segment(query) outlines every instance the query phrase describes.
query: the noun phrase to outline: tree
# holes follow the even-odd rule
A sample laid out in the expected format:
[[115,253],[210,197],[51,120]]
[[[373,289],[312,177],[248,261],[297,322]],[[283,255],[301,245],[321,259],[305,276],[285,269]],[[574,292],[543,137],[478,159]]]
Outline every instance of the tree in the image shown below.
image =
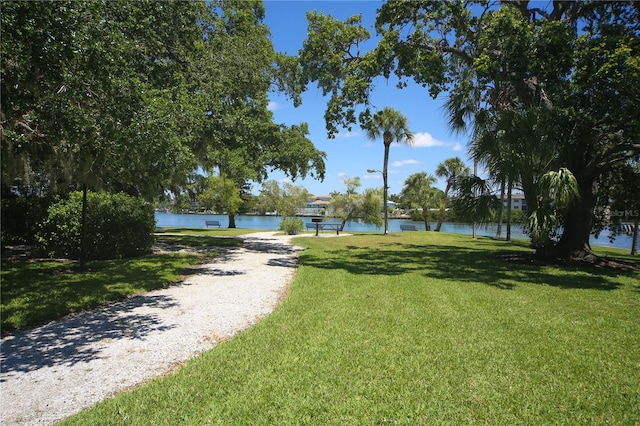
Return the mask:
[[207,178],[207,189],[197,198],[200,202],[200,206],[208,210],[213,210],[222,213],[226,213],[230,215],[234,215],[238,212],[243,201],[240,195],[240,190],[232,180],[226,179],[222,176],[211,176]]
[[444,195],[438,189],[433,187],[436,181],[435,177],[424,172],[411,174],[405,182],[402,192],[402,197],[403,201],[408,203],[412,207],[416,206],[421,209],[426,231],[431,231],[429,215],[431,207],[437,204]]
[[473,236],[475,239],[475,224],[487,224],[493,219],[495,211],[499,208],[502,203],[496,196],[492,194],[489,183],[485,180],[475,175],[464,175],[457,178],[454,183],[452,188],[456,194],[452,199],[452,205],[456,212],[456,217],[460,218],[466,221],[474,223]]
[[[546,244],[541,254],[566,258],[588,258],[591,254],[589,239],[598,195],[599,179],[620,162],[640,160],[640,132],[637,117],[633,114],[640,106],[634,90],[640,77],[640,21],[636,5],[629,2],[574,2],[554,1],[544,8],[527,1],[493,3],[466,1],[434,2],[426,1],[390,1],[382,5],[377,15],[376,28],[380,38],[375,49],[363,54],[358,48],[368,35],[359,19],[353,18],[341,23],[325,17],[310,16],[310,33],[301,55],[301,64],[305,71],[303,82],[315,81],[331,96],[326,113],[327,128],[355,122],[358,108],[365,107],[359,118],[367,116],[371,90],[376,77],[396,74],[402,87],[407,78],[427,87],[432,97],[444,91],[460,106],[449,120],[464,127],[469,119],[485,112],[496,117],[499,127],[506,128],[510,117],[515,118],[513,130],[522,136],[517,138],[506,136],[505,142],[519,147],[530,146],[536,153],[533,163],[525,161],[523,171],[527,174],[521,183],[528,205],[537,208],[538,182],[545,173],[566,168],[576,179],[580,193],[561,214],[565,222],[560,240],[551,248]],[[539,138],[528,137],[526,132],[539,134]],[[553,161],[544,163],[545,156]]]
[[441,177],[446,179],[446,183],[443,197],[440,204],[440,211],[437,225],[435,231],[439,232],[443,223],[446,210],[446,206],[447,198],[450,194],[451,189],[454,187],[459,177],[468,176],[471,171],[469,167],[465,166],[464,162],[458,157],[448,158],[438,165],[435,172],[436,176]]
[[[2,182],[5,188],[16,177],[43,182],[45,191],[68,191],[69,187],[86,185],[151,197],[157,194],[159,183],[185,174],[194,165],[192,156],[184,147],[183,117],[180,106],[191,57],[197,54],[201,37],[200,22],[208,20],[205,5],[197,3],[115,2],[98,1],[94,2],[55,2],[44,5],[25,2],[3,2],[2,23]],[[175,110],[167,114],[169,104]]]
[[359,219],[365,223],[375,225],[379,227],[383,224],[382,218],[380,214],[380,207],[382,202],[379,190],[368,188],[364,194],[360,194],[356,191],[361,185],[359,177],[353,178],[345,177],[343,180],[347,190],[343,193],[336,192],[332,193],[331,205],[336,214],[342,219],[341,228],[348,222]]
[[[226,1],[218,4],[221,9],[219,18],[206,40],[203,58],[199,63],[201,80],[204,88],[197,96],[203,112],[202,129],[195,140],[193,148],[201,167],[209,173],[215,172],[234,182],[238,188],[243,188],[250,182],[263,182],[271,171],[277,169],[282,171],[293,180],[309,175],[320,179],[324,179],[325,163],[325,153],[316,149],[312,141],[307,138],[309,132],[307,123],[289,126],[273,123],[273,114],[269,111],[267,94],[278,74],[275,64],[277,57],[270,42],[268,28],[263,24],[264,10],[262,2]],[[229,215],[229,227],[235,227],[233,215]]]
[[388,236],[388,205],[387,201],[388,195],[388,170],[389,150],[391,145],[394,141],[411,145],[413,138],[413,134],[408,128],[408,119],[399,112],[389,107],[385,107],[384,109],[375,113],[370,121],[363,126],[367,137],[373,141],[382,137],[384,148],[384,155],[382,175],[383,177],[383,189],[384,229],[384,234]]

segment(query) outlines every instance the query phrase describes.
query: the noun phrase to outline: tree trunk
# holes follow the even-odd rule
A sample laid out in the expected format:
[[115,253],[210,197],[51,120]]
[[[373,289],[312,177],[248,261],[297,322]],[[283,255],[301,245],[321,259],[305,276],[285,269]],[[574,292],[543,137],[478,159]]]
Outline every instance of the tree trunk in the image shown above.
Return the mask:
[[637,255],[638,253],[638,248],[639,230],[639,226],[640,220],[636,219],[634,223],[633,233],[632,240],[631,255]]
[[427,206],[423,206],[423,217],[425,225],[425,231],[431,231],[431,229],[429,219],[429,210]]
[[593,224],[593,211],[597,200],[595,183],[589,179],[578,180],[580,198],[574,201],[569,208],[565,217],[563,232],[559,242],[551,251],[552,255],[557,258],[577,260],[592,260],[595,256],[590,246],[589,239]]
[[507,190],[507,218],[506,241],[511,241],[512,209],[512,181],[513,180],[509,179]]
[[228,214],[229,222],[228,228],[236,228],[235,217],[235,215],[233,214]]
[[384,220],[384,235],[388,235],[388,208],[387,204],[388,190],[388,186],[387,181],[388,177],[387,173],[388,169],[388,165],[389,151],[391,140],[388,144],[386,140],[384,142],[385,149],[384,152],[383,177],[383,182],[384,186],[383,191],[383,198]]
[[504,206],[505,184],[505,180],[503,179],[501,180],[500,199],[500,207],[498,213],[496,238],[499,239],[501,238],[502,226],[503,214]]

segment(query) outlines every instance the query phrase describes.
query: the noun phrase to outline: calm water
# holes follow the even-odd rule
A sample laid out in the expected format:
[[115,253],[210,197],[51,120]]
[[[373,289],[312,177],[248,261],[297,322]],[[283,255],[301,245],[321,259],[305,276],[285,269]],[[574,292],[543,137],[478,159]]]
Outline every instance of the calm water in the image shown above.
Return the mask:
[[[155,212],[157,226],[166,227],[206,228],[205,220],[218,220],[223,228],[228,226],[228,215],[186,214]],[[248,229],[277,230],[282,219],[278,216],[267,216],[237,215],[236,220],[236,227]],[[591,244],[600,246],[621,248],[630,250],[632,240],[630,236],[618,236],[612,244],[604,234],[597,239],[591,236]],[[442,232],[466,234],[472,235],[472,228],[471,224],[451,223],[444,223],[441,228]],[[379,228],[362,223],[350,222],[345,225],[345,232],[383,232],[383,227]],[[399,224],[415,224],[418,229],[424,230],[424,223],[400,219],[389,219],[389,232],[401,232]],[[494,237],[496,233],[496,224],[486,227],[478,227],[476,231],[477,235]],[[512,238],[527,238],[519,226],[512,226]],[[324,222],[331,223],[339,223],[338,219],[327,218]],[[302,218],[306,222],[311,222],[311,218]],[[503,238],[506,228],[503,224]],[[432,223],[433,230],[436,223]]]

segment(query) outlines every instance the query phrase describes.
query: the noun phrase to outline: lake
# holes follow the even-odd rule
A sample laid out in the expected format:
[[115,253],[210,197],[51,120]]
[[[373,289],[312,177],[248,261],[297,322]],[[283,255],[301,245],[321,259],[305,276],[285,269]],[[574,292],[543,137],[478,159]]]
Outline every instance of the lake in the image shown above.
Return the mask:
[[[228,216],[213,214],[180,214],[155,212],[157,227],[206,228],[205,220],[219,220],[222,227],[228,227]],[[278,230],[281,217],[276,216],[236,215],[236,227],[245,229]],[[611,244],[606,235],[602,235],[598,238],[591,237],[591,244],[595,246],[614,247],[631,250],[632,237],[625,235],[618,236]],[[344,232],[383,232],[383,227],[377,227],[358,222],[350,222],[345,225]],[[440,231],[472,235],[472,226],[468,224],[444,222]],[[389,232],[401,232],[399,224],[414,224],[419,229],[424,230],[424,223],[401,219],[389,219]],[[486,227],[477,227],[476,235],[495,237],[497,225],[490,225]],[[529,238],[522,231],[521,226],[513,225],[512,230],[512,238]],[[323,221],[330,223],[337,223],[341,221],[336,218],[327,218]],[[301,218],[306,222],[311,222],[311,217]],[[503,224],[503,238],[507,227]],[[432,229],[435,228],[435,222],[432,222]]]

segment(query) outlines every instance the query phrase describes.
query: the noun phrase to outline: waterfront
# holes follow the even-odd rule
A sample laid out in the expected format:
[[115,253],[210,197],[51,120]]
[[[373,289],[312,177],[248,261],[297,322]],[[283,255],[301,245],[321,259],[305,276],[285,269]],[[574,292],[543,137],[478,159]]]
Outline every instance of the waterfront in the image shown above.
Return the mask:
[[[228,216],[213,214],[180,214],[156,212],[155,216],[158,227],[206,228],[205,220],[218,220],[223,228],[228,227]],[[268,230],[278,230],[281,216],[236,215],[236,228]],[[591,245],[621,248],[629,251],[631,247],[631,237],[627,235],[620,235],[611,243],[606,235],[602,235],[598,238],[591,236]],[[468,224],[444,222],[442,227],[441,232],[464,234],[472,235],[472,226]],[[384,228],[357,222],[350,222],[345,225],[344,232],[382,232]],[[414,224],[420,230],[424,230],[424,223],[401,219],[389,219],[389,232],[401,232],[399,224]],[[490,225],[486,227],[477,227],[476,235],[495,237],[497,225]],[[513,225],[512,230],[512,238],[528,238],[519,225]],[[327,218],[323,221],[330,223],[336,223],[341,220],[334,218]],[[311,222],[311,217],[302,217],[303,222]],[[503,225],[503,237],[507,226]],[[435,228],[435,222],[432,222],[432,229]]]

